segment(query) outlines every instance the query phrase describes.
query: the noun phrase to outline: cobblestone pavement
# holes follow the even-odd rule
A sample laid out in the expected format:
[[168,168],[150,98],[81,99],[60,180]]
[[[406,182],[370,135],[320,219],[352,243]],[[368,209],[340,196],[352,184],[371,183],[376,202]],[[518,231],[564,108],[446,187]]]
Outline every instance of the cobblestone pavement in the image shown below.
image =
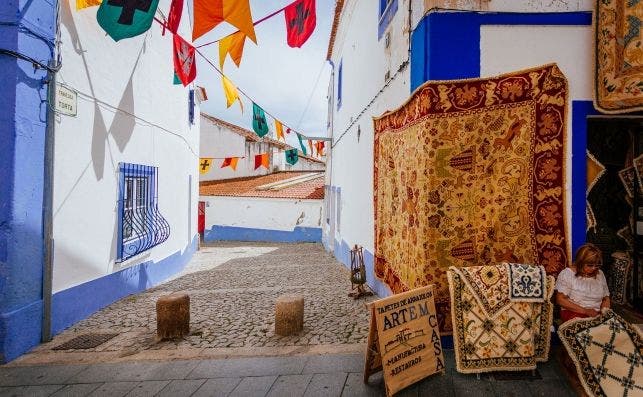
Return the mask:
[[[369,325],[369,314],[365,304],[378,298],[370,297],[355,300],[346,295],[350,290],[349,271],[324,250],[320,244],[285,244],[226,242],[203,247],[195,255],[184,271],[174,279],[144,292],[119,300],[72,327],[18,360],[22,363],[57,362],[61,363],[132,360],[162,358],[225,357],[249,355],[287,355],[311,353],[363,352]],[[155,303],[160,296],[179,291],[190,295],[190,335],[181,340],[158,342],[156,338],[156,322]],[[284,337],[274,334],[274,302],[283,293],[301,293],[304,297],[304,330],[300,335]],[[51,349],[76,336],[89,333],[119,333],[116,337],[93,349],[73,350],[53,350]]]

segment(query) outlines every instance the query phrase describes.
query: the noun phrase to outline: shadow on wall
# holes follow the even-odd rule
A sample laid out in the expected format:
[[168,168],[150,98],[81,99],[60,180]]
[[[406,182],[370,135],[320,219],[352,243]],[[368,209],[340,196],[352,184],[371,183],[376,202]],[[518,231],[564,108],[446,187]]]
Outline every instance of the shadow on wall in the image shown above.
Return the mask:
[[[103,179],[105,155],[108,137],[112,135],[120,151],[123,152],[132,135],[136,123],[133,114],[135,114],[132,78],[137,67],[141,56],[145,49],[145,41],[143,41],[135,63],[130,74],[128,83],[117,106],[121,110],[116,111],[111,127],[107,129],[99,104],[104,103],[97,99],[92,78],[90,74],[84,49],[72,15],[70,2],[75,0],[63,1],[62,8],[62,23],[68,31],[75,51],[82,59],[91,94],[94,101],[94,117],[91,154],[93,166],[97,180]],[[117,168],[110,151],[110,157],[112,161],[112,168],[115,173]]]

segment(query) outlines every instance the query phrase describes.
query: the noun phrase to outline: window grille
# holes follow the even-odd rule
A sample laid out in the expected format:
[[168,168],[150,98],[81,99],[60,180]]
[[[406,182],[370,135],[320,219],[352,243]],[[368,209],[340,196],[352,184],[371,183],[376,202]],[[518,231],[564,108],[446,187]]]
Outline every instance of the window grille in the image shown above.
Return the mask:
[[122,262],[167,240],[170,234],[170,225],[158,210],[158,167],[135,164],[119,163],[119,233],[117,255],[117,262]]

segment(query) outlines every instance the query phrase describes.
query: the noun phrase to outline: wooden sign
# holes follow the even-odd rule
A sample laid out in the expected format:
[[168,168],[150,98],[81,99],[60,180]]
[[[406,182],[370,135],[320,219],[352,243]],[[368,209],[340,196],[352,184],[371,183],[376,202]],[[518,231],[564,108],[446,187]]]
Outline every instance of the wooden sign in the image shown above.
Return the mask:
[[376,301],[371,304],[371,321],[367,344],[364,377],[366,383],[371,374],[383,369],[383,375],[388,396],[432,374],[445,371],[444,362],[434,301],[433,286],[426,286]]

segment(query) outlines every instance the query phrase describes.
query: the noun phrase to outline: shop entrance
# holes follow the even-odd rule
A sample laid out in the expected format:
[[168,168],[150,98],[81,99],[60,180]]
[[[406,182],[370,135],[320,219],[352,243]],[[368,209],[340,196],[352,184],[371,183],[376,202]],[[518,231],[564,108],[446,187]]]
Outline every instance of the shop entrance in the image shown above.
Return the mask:
[[603,270],[608,281],[613,305],[627,311],[643,314],[643,148],[643,118],[617,117],[600,117],[588,117],[587,144],[586,239],[600,248],[603,253]]

